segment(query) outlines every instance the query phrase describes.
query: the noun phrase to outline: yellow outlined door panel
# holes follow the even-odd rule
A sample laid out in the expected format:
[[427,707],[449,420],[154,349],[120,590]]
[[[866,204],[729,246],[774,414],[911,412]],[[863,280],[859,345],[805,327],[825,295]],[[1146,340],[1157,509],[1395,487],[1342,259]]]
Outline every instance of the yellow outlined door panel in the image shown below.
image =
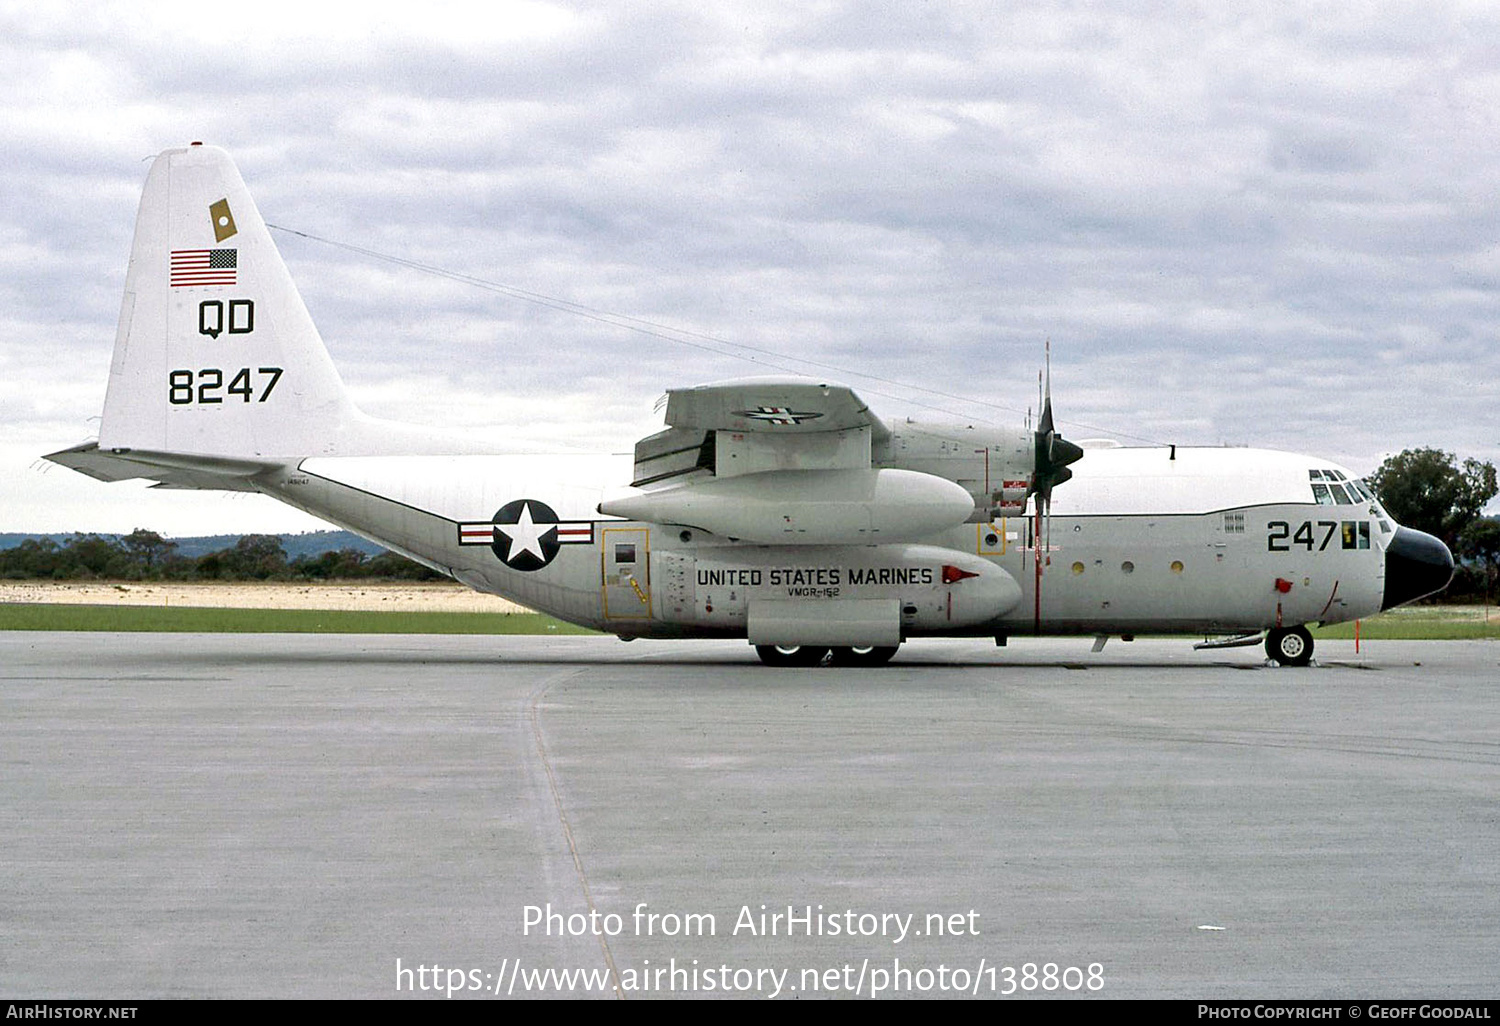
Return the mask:
[[618,620],[638,620],[651,618],[649,555],[649,528],[617,528],[605,527],[602,531],[601,569],[604,618]]

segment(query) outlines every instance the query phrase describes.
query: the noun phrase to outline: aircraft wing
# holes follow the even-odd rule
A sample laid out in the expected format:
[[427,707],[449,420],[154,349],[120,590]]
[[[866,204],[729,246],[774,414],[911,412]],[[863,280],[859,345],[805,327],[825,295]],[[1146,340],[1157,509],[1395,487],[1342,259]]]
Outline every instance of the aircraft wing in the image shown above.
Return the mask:
[[731,538],[766,544],[858,544],[916,538],[965,522],[975,509],[974,499],[962,486],[930,474],[872,466],[872,445],[890,439],[890,431],[851,389],[807,379],[747,379],[667,392],[666,429],[637,442],[632,487],[607,497],[597,508],[606,515],[703,529]]
[[636,443],[633,487],[650,487],[691,477],[729,477],[772,470],[869,469],[872,443],[885,441],[891,433],[851,388],[806,378],[751,378],[667,391],[665,417],[667,428]]
[[757,432],[786,435],[868,429],[876,441],[884,440],[890,433],[859,396],[846,386],[821,383],[813,379],[781,378],[750,378],[669,391],[665,419],[669,426],[687,429]]

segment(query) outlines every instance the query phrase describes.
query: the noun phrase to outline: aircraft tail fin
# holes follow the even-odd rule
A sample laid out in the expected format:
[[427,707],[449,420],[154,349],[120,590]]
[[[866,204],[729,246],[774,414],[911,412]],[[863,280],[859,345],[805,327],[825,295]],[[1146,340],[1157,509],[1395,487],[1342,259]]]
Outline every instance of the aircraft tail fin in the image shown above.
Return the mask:
[[151,167],[139,208],[99,438],[99,450],[190,454],[252,461],[336,453],[358,434],[364,418],[353,406],[307,310],[235,165],[222,149],[198,144],[161,153]]

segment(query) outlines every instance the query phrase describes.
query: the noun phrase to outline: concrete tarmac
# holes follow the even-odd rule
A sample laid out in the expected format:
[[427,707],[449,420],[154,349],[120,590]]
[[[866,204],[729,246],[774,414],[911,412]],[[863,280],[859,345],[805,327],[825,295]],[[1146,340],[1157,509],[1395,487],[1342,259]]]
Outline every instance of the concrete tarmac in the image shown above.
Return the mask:
[[867,996],[976,995],[1234,998],[1497,997],[1500,981],[1500,645],[1472,643],[1319,643],[1320,665],[1298,670],[1268,666],[1259,648],[1195,653],[1186,641],[1117,641],[1093,655],[1087,639],[912,643],[884,670],[768,670],[739,642],[622,643],[608,638],[0,633],[0,997],[351,997],[524,995]]

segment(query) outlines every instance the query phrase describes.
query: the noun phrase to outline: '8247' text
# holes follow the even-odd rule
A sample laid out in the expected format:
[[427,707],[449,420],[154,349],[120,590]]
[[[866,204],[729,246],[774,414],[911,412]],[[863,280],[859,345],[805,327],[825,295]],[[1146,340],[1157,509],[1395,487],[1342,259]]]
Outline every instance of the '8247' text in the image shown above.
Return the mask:
[[267,402],[284,372],[280,367],[260,367],[253,370],[247,367],[236,369],[207,368],[199,370],[182,369],[170,371],[168,377],[168,398],[171,405],[219,404],[239,398],[243,403]]

